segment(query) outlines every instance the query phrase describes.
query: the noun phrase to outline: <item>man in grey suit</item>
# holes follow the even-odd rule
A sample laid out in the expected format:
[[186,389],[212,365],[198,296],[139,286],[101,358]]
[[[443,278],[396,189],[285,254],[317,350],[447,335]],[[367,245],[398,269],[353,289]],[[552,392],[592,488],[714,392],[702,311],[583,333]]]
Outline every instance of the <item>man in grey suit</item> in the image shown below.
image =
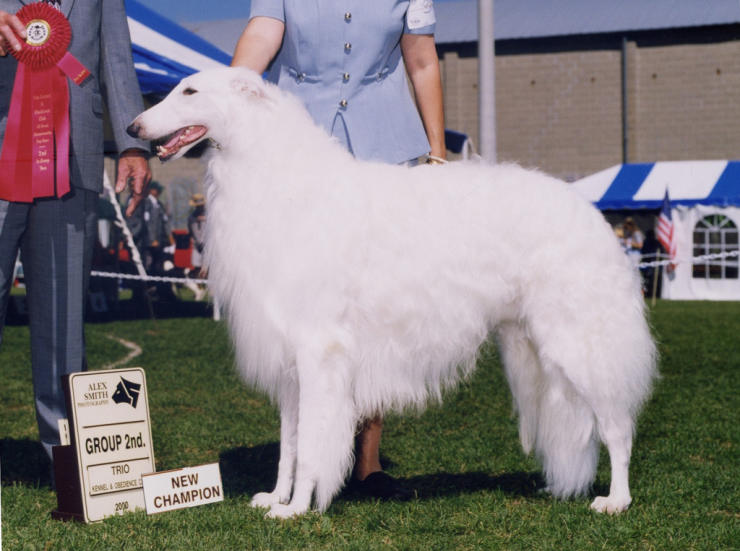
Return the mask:
[[[123,0],[45,0],[60,11],[70,22],[72,34],[69,50],[92,74],[79,86],[69,81],[70,150],[69,165],[71,192],[60,198],[40,198],[31,203],[0,201],[0,344],[16,254],[20,248],[27,286],[27,299],[30,322],[32,372],[40,439],[50,458],[52,445],[59,444],[58,419],[66,416],[60,376],[86,369],[84,345],[83,316],[94,241],[96,234],[96,206],[103,179],[103,98],[107,106],[120,156],[118,161],[117,192],[131,185],[135,197],[128,209],[132,212],[142,198],[150,177],[147,143],[132,139],[125,132],[126,126],[143,108],[132,60],[130,40]],[[4,137],[17,62],[9,53],[26,35],[24,27],[14,14],[31,0],[0,0],[0,142]]]

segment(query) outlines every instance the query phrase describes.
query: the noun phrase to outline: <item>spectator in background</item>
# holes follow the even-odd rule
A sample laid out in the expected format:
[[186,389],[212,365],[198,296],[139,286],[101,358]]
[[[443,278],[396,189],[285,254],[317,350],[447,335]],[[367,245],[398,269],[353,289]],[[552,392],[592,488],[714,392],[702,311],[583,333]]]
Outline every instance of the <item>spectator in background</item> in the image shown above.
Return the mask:
[[145,270],[149,274],[160,274],[164,271],[163,267],[164,259],[164,248],[173,242],[168,216],[164,207],[159,198],[163,188],[158,182],[152,181],[149,186],[149,195],[141,204],[127,219],[134,241],[141,255]]
[[623,226],[623,242],[624,246],[627,251],[634,250],[640,251],[642,249],[644,242],[644,235],[637,226],[633,218],[629,217],[625,219]]
[[205,203],[205,198],[203,194],[199,193],[192,194],[189,204],[193,209],[189,215],[187,223],[189,234],[192,240],[193,247],[192,252],[191,263],[194,268],[199,271],[202,266],[202,256],[204,245],[205,224],[206,220]]
[[[192,273],[198,277],[202,277],[203,259],[202,257],[204,246],[206,215],[204,194],[196,193],[191,196],[189,203],[193,209],[188,216],[187,225],[192,242],[192,249],[191,264],[193,267]],[[191,282],[185,284],[194,292],[196,300],[200,300],[205,296],[206,290],[204,285]]]
[[640,262],[641,252],[644,242],[644,235],[631,217],[627,217],[623,223],[622,228],[622,235],[621,242],[627,254],[636,267]]

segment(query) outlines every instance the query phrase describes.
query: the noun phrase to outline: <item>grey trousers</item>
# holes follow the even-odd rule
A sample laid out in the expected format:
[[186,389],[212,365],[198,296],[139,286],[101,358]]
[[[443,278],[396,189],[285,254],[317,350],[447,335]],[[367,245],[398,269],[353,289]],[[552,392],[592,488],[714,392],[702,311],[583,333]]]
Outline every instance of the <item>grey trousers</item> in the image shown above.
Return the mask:
[[98,196],[94,192],[73,187],[73,192],[61,199],[40,199],[31,204],[0,201],[0,346],[7,308],[15,259],[20,248],[27,289],[27,305],[29,316],[32,372],[36,411],[40,440],[51,459],[51,446],[59,444],[58,419],[67,417],[61,382],[62,375],[86,369],[84,334],[84,314],[94,241],[96,237],[97,206]]

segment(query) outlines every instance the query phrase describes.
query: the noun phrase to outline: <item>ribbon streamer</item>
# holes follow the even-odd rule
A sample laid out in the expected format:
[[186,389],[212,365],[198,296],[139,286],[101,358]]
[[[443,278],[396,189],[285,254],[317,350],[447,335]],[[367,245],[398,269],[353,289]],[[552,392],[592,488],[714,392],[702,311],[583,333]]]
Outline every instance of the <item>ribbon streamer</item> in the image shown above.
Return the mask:
[[68,77],[78,86],[91,74],[67,49],[71,40],[71,27],[66,18],[57,10],[45,3],[40,2],[24,6],[16,14],[27,29],[27,38],[18,52],[8,47],[18,62],[0,160],[0,199],[18,202],[30,202],[39,197],[62,197],[70,191],[69,172],[69,142],[70,134]]

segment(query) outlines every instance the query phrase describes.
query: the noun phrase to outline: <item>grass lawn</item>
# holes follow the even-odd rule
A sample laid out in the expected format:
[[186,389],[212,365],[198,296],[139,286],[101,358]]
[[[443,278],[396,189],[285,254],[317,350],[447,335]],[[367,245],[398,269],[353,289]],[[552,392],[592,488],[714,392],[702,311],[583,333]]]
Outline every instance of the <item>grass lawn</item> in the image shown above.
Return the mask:
[[[652,309],[651,320],[660,345],[662,377],[639,422],[631,470],[633,505],[627,513],[612,517],[590,512],[588,500],[560,502],[537,492],[539,466],[521,452],[507,388],[494,348],[485,349],[475,377],[422,415],[387,418],[381,451],[389,471],[417,492],[418,499],[405,503],[382,503],[343,492],[324,515],[312,514],[290,521],[268,520],[247,505],[253,492],[272,489],[277,465],[279,415],[263,396],[243,386],[235,376],[230,346],[223,325],[204,318],[99,323],[87,325],[88,359],[93,370],[128,353],[109,334],[136,342],[145,352],[132,363],[146,369],[157,470],[219,461],[227,499],[222,503],[150,516],[138,511],[91,525],[53,521],[49,514],[57,505],[38,440],[32,397],[27,326],[6,327],[0,355],[0,448],[2,463],[2,544],[6,550],[148,550],[407,549],[436,550],[521,549],[656,549],[737,549],[740,544],[740,464],[738,450],[740,398],[740,303],[662,302]],[[603,451],[594,491],[606,494],[609,479],[607,455]]]

